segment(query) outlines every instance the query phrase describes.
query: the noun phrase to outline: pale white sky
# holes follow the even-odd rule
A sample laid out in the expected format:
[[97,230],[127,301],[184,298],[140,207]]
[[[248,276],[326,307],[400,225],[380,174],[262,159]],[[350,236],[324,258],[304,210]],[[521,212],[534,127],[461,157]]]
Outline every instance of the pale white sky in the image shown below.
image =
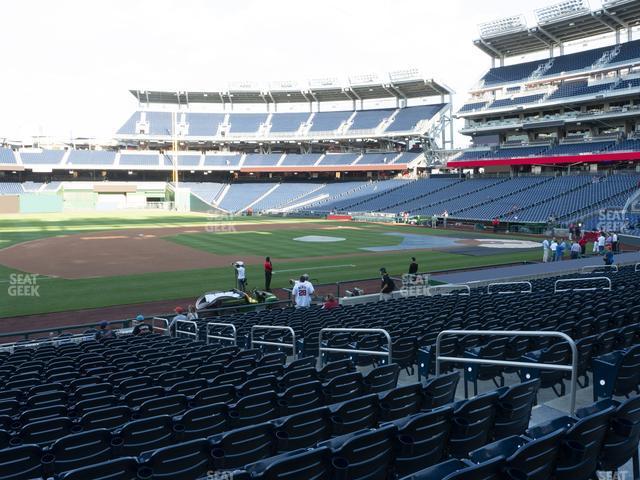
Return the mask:
[[[456,110],[465,99],[467,91],[490,66],[490,59],[471,44],[478,35],[476,24],[512,14],[525,13],[529,19],[534,8],[551,4],[555,0],[448,0],[444,1],[422,0],[105,0],[21,0],[2,3],[3,19],[0,35],[3,57],[0,82],[3,99],[0,109],[0,138],[18,139],[34,135],[110,137],[136,108],[136,101],[128,92],[128,88],[185,90],[213,88],[234,80],[259,81],[331,77],[418,67],[427,75],[441,80],[456,91]],[[592,7],[599,5],[600,0],[591,0]]]

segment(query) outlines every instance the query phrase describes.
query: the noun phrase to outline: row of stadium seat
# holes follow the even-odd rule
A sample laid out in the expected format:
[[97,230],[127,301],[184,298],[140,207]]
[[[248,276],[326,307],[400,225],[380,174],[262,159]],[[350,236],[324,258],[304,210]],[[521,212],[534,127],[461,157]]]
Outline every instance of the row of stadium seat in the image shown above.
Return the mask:
[[521,63],[509,66],[491,68],[480,81],[486,86],[517,82],[526,80],[539,70],[542,74],[540,78],[589,69],[598,61],[608,59],[606,63],[601,64],[605,68],[610,64],[620,65],[640,58],[640,40],[622,43],[618,46],[608,46],[555,57],[549,60],[540,60]]
[[[432,105],[412,106],[399,109],[384,109],[324,112],[250,113],[190,113],[178,114],[178,122],[184,123],[184,137],[210,137],[219,136],[219,128],[224,125],[228,127],[225,131],[227,135],[254,137],[260,134],[267,137],[292,136],[337,135],[339,131],[345,134],[357,134],[365,131],[371,133],[400,133],[414,131],[421,122],[431,120],[445,105],[443,104]],[[173,131],[171,112],[146,111],[142,112],[138,111],[133,114],[118,131],[118,135],[135,135],[144,130],[149,135],[171,136]],[[141,129],[140,124],[146,124],[145,129]]]
[[[122,151],[118,154],[114,151],[70,150],[67,160],[63,163],[65,151],[61,150],[20,151],[20,158],[23,165],[30,166],[46,165],[68,168],[105,168],[118,166],[129,167],[173,167],[174,162],[181,168],[222,168],[294,166],[329,166],[406,164],[416,159],[421,154],[395,152],[381,153],[363,153],[295,154],[210,154],[202,155],[196,152],[181,153],[175,157],[170,154],[163,155],[156,152],[134,152]],[[0,164],[16,165],[18,162],[13,151],[3,147],[0,151]]]

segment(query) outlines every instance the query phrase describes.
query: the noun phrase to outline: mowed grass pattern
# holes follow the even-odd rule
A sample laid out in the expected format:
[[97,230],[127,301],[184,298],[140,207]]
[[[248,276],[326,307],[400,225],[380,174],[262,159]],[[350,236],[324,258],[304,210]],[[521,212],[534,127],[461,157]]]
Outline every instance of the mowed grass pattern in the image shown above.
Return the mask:
[[[166,239],[182,245],[220,255],[237,255],[270,256],[276,258],[302,258],[318,256],[328,256],[358,253],[364,253],[363,247],[386,246],[398,245],[402,242],[402,237],[383,235],[388,230],[366,228],[361,230],[341,229],[334,230],[314,229],[287,229],[261,232],[253,231],[241,231],[216,233],[212,232],[180,234]],[[305,242],[294,239],[311,235],[346,239],[334,242]]]

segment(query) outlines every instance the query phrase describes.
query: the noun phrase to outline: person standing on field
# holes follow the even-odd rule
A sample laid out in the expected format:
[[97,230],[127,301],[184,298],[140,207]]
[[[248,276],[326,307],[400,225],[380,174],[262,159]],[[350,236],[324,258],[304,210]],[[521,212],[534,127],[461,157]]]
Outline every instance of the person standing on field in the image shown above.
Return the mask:
[[549,261],[550,243],[548,239],[544,239],[542,243],[543,251],[543,263],[547,263]]
[[268,255],[265,259],[264,265],[265,279],[265,289],[266,291],[270,291],[271,282],[273,270],[273,266],[269,256]]

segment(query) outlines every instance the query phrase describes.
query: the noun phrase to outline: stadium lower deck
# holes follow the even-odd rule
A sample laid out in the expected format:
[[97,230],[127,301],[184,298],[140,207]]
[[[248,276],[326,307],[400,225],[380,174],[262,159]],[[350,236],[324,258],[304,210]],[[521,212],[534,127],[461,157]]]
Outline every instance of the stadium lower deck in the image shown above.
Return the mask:
[[[561,262],[565,270],[550,271],[547,278],[531,279],[532,293],[516,284],[471,288],[447,287],[442,295],[401,298],[385,302],[341,307],[335,310],[279,308],[207,319],[179,326],[172,336],[156,333],[138,336],[123,331],[117,338],[94,340],[91,331],[79,337],[8,346],[0,354],[0,478],[112,479],[211,478],[269,479],[282,478],[416,479],[591,478],[598,472],[619,470],[618,475],[629,475],[638,453],[640,397],[640,295],[636,254],[619,255],[620,271],[571,273],[571,262]],[[437,376],[435,342],[442,330],[532,331],[528,337],[496,336],[478,333],[442,337],[440,355],[558,366],[571,364],[571,348],[563,339],[537,336],[534,332],[558,332],[572,337],[577,349],[578,388],[575,414],[570,415],[570,372],[533,368],[442,362]],[[356,328],[385,329],[391,340],[391,363],[385,337],[377,332],[357,332]],[[234,324],[238,345],[219,337],[231,338],[229,327],[206,323]],[[367,353],[320,351],[318,347],[365,351]],[[322,328],[342,328],[345,332],[326,332],[318,343]],[[563,291],[554,292],[560,279]]]

